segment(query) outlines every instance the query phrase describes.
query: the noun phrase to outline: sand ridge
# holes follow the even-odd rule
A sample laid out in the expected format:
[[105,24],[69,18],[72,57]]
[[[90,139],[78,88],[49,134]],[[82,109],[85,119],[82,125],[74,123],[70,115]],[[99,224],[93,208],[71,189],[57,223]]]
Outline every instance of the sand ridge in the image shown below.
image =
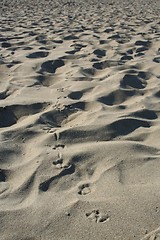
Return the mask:
[[159,68],[160,58],[160,22],[159,17],[160,1],[143,0],[129,1],[110,0],[106,1],[24,1],[1,1],[0,30],[0,220],[0,240],[70,240],[75,239],[156,240],[160,240],[160,191],[160,176],[159,172],[160,162],[159,128],[160,102],[160,72]]

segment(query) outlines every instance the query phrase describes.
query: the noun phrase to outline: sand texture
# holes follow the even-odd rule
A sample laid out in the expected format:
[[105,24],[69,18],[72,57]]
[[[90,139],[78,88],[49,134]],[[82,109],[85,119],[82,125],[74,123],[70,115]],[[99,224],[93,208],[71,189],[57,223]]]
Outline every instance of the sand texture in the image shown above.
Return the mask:
[[160,13],[160,0],[116,0],[92,1],[88,0],[60,1],[25,1],[0,1],[1,7],[0,14],[0,240],[160,240]]

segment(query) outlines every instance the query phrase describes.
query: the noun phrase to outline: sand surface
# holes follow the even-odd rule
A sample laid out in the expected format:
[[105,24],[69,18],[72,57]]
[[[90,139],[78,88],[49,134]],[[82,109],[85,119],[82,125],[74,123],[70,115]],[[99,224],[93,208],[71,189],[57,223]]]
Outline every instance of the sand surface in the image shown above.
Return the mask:
[[1,6],[0,25],[0,240],[160,240],[160,60],[160,0],[147,0],[113,0],[105,1],[76,0],[69,3],[65,1],[25,1],[0,1]]

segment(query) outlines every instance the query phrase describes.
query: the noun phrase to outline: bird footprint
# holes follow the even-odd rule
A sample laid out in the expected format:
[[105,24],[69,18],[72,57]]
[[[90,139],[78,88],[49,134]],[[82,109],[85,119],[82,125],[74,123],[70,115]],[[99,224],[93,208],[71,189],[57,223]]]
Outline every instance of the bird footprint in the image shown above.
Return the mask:
[[91,212],[87,213],[86,212],[86,217],[90,220],[97,223],[103,223],[109,221],[109,216],[106,214],[100,213],[100,211],[98,210],[92,210]]

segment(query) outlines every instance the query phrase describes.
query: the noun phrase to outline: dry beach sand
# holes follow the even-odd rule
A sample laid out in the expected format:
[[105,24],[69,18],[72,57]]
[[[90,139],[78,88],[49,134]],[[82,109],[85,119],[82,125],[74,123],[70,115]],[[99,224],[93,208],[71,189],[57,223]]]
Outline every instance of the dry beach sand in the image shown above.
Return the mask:
[[160,0],[106,0],[102,1],[76,0],[71,2],[63,1],[26,1],[1,1],[0,32],[0,240],[143,240],[160,240],[160,60]]

